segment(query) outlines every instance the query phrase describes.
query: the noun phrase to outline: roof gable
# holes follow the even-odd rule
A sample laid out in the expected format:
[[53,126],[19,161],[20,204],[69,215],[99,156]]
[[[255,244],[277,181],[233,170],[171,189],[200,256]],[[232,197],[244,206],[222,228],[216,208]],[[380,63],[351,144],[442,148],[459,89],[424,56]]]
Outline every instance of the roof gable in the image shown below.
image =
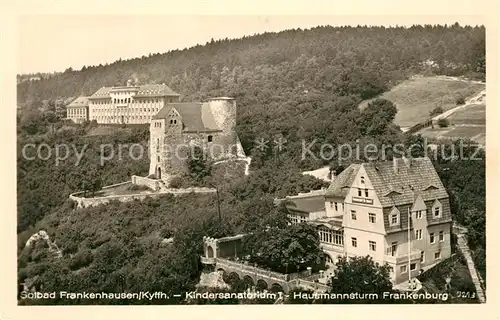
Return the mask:
[[421,211],[426,210],[426,206],[425,203],[422,198],[421,195],[418,195],[418,196],[415,200],[412,208],[411,209],[412,212],[417,211]]
[[334,177],[332,181],[325,194],[325,197],[338,197],[345,198],[349,192],[350,188],[353,183],[360,168],[360,164],[352,164],[342,171],[338,176]]
[[441,202],[437,199],[433,202],[432,209],[434,209],[438,207],[442,207],[442,206]]

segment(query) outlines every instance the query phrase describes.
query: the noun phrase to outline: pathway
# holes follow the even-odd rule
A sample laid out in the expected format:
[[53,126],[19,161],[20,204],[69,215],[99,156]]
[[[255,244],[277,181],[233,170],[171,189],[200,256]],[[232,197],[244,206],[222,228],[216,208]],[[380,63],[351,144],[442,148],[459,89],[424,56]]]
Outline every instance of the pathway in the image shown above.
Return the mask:
[[251,162],[251,157],[236,157],[238,158],[227,159],[218,161],[213,163],[213,165],[217,165],[223,163],[225,163],[233,161],[243,161],[246,163],[244,172],[245,176],[248,176],[249,174],[249,169]]
[[467,107],[474,104],[480,103],[486,94],[486,89],[482,90],[482,91],[468,99],[464,104],[453,108],[433,117],[431,120],[436,121],[440,119],[447,118],[458,111]]
[[476,289],[476,292],[480,303],[485,303],[486,300],[483,288],[482,280],[479,273],[477,271],[473,260],[471,254],[470,250],[467,244],[466,236],[465,236],[467,229],[456,224],[455,223],[454,228],[457,233],[458,247],[462,253],[467,262],[467,266],[473,283]]

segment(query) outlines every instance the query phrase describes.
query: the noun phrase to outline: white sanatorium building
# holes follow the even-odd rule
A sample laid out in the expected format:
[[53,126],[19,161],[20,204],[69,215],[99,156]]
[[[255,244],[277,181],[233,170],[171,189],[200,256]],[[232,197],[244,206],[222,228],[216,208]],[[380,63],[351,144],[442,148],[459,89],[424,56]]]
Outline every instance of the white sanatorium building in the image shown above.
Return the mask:
[[[77,122],[81,122],[85,120],[95,120],[99,123],[104,124],[135,124],[150,123],[152,119],[167,103],[178,102],[180,95],[164,84],[132,85],[130,79],[126,86],[110,87],[102,87],[89,97],[79,97],[67,107],[67,118]],[[78,101],[86,101],[85,105],[79,102],[77,107],[72,105]],[[85,113],[83,110],[89,110]],[[76,107],[79,109],[74,111]]]
[[316,226],[327,264],[335,262],[339,256],[363,256],[370,255],[376,262],[389,264],[392,270],[392,282],[399,283],[408,279],[408,271],[413,278],[418,275],[419,271],[429,267],[451,255],[451,227],[452,221],[448,194],[429,158],[414,158],[356,164],[352,164],[333,179],[328,189],[286,198],[292,202],[287,207],[292,223],[309,223]]

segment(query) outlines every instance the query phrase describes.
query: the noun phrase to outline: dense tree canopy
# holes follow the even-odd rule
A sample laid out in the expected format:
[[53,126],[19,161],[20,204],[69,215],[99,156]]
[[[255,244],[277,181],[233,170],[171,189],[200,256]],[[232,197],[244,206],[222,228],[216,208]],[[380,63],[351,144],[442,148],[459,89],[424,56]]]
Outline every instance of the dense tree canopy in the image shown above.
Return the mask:
[[[379,302],[384,301],[383,296],[384,292],[392,292],[392,284],[390,280],[390,270],[388,265],[380,265],[373,260],[370,256],[363,257],[339,258],[333,275],[329,282],[332,293],[344,293],[348,294],[355,293],[375,293],[379,294]],[[354,300],[342,301],[346,303],[373,303],[377,301],[367,299],[365,300]]]
[[285,273],[291,273],[306,269],[308,267],[316,267],[321,264],[322,251],[319,245],[319,238],[317,230],[314,226],[306,224],[293,224],[282,228],[274,227],[265,227],[246,236],[243,242],[243,256],[248,255],[249,262],[257,264],[278,272]]

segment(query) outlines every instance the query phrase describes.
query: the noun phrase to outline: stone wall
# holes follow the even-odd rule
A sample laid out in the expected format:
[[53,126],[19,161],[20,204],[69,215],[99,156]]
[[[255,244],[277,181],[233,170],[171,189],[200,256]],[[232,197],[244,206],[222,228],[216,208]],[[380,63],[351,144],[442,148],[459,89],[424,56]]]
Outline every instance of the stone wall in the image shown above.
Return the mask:
[[[70,195],[69,198],[77,203],[77,208],[83,208],[96,206],[100,205],[107,204],[112,201],[128,202],[135,200],[143,200],[148,197],[153,198],[157,198],[169,194],[171,194],[175,196],[179,195],[183,195],[191,193],[215,193],[217,189],[207,188],[192,188],[176,189],[170,188],[172,189],[165,189],[159,192],[143,193],[120,195],[115,195],[100,197],[88,198],[80,197],[84,192],[78,192]],[[102,189],[112,187],[113,186],[109,186]],[[130,183],[130,182],[121,183],[121,184]]]
[[132,184],[140,186],[145,186],[149,188],[154,191],[158,191],[160,188],[160,181],[146,177],[142,177],[133,175],[131,178],[132,180]]

